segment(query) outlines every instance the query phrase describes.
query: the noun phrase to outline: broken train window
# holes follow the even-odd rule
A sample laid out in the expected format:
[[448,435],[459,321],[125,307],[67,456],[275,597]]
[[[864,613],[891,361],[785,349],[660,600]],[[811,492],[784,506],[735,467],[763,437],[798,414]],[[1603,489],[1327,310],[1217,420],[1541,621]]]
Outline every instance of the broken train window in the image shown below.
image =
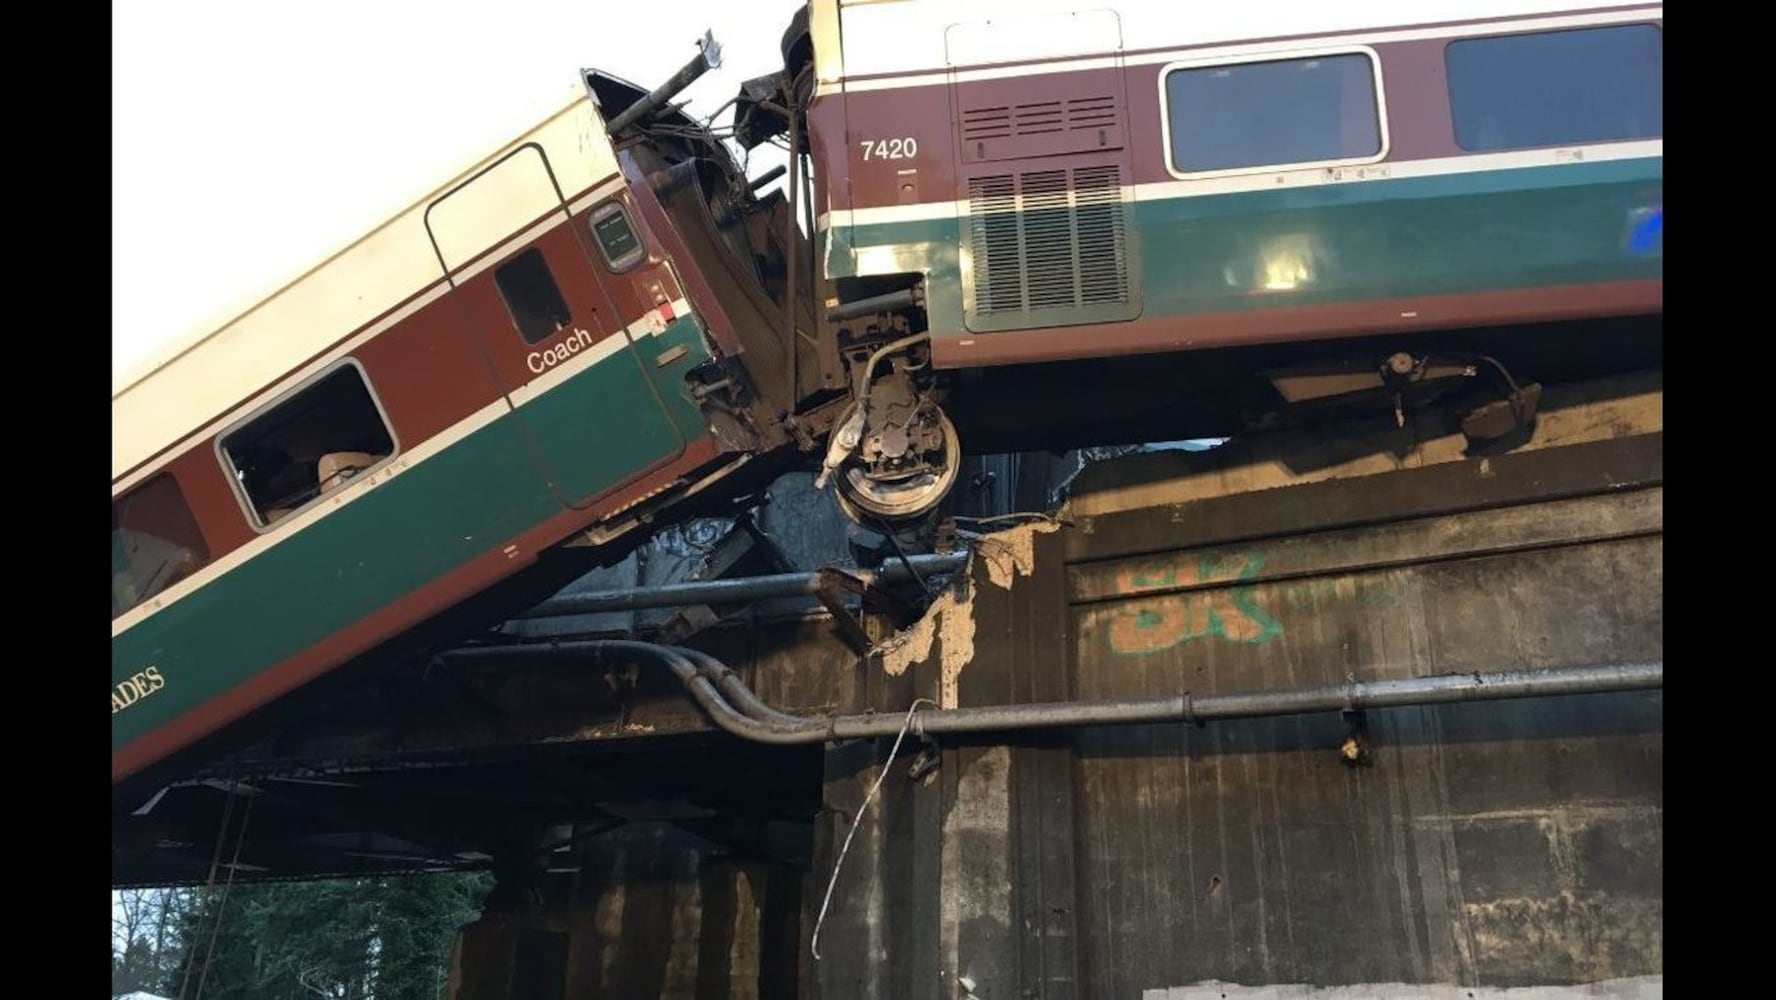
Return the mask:
[[533,246],[496,270],[495,283],[509,311],[515,326],[527,344],[535,344],[565,329],[571,322],[570,311],[540,251]]
[[259,528],[269,526],[311,504],[392,455],[396,448],[391,430],[358,364],[348,360],[219,440],[219,447],[224,463]]

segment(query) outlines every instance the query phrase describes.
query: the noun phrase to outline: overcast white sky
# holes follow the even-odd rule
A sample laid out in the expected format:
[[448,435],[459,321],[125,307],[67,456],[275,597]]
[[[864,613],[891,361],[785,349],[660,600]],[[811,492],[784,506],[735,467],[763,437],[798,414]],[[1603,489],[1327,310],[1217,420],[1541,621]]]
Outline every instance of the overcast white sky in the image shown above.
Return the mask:
[[113,5],[113,375],[128,369],[158,345],[280,285],[522,130],[578,89],[577,72],[583,66],[602,68],[651,89],[696,53],[695,41],[709,28],[723,46],[724,64],[688,90],[692,111],[708,114],[735,94],[742,80],[779,69],[779,38],[802,0],[644,0],[636,5],[586,0],[316,0],[299,4],[243,3],[238,0],[127,0]]
[[[114,378],[159,345],[255,300],[348,243],[521,131],[578,89],[577,69],[597,66],[651,89],[690,58],[704,29],[713,29],[724,50],[724,65],[688,90],[692,112],[707,115],[735,94],[742,80],[780,69],[779,38],[803,0],[312,0],[300,4],[225,0],[113,0],[113,151]],[[1323,7],[1324,0],[1263,0],[1262,15],[1280,27]],[[1428,0],[1356,0],[1382,17],[1426,14]],[[1538,0],[1464,0],[1505,10],[1537,6]],[[768,167],[783,157],[765,147],[754,158]]]

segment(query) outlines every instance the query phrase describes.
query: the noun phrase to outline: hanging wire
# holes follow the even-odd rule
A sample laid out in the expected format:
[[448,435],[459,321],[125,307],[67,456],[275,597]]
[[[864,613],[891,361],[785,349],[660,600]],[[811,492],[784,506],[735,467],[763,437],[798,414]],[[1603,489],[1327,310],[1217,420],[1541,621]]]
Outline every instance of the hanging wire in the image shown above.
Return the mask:
[[813,957],[817,962],[821,957],[818,950],[819,936],[830,905],[839,874],[853,839],[864,815],[873,801],[893,763],[904,738],[913,724],[915,715],[921,704],[939,707],[935,701],[925,698],[916,698],[909,709],[906,718],[887,759],[856,815],[834,865],[833,871],[812,936],[811,951]]
[[741,99],[741,95],[737,95],[725,102],[704,118],[703,123],[706,129],[713,123],[714,119],[724,111],[736,104]]
[[872,515],[870,519],[874,522],[875,526],[893,549],[896,556],[928,600],[935,596],[930,585],[911,562],[892,525],[884,519]]

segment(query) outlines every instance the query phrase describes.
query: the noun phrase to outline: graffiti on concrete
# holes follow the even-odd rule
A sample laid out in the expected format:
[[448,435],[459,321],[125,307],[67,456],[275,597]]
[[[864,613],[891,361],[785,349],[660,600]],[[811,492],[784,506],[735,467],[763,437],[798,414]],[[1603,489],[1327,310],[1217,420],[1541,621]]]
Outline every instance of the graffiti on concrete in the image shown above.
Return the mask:
[[[1252,585],[1162,595],[1147,601],[1135,601],[1116,609],[1108,630],[1111,649],[1119,653],[1146,653],[1164,649],[1186,641],[1214,636],[1232,642],[1261,643],[1273,639],[1283,631],[1281,623],[1256,604]],[[1239,554],[1229,556],[1209,554],[1185,559],[1145,562],[1118,572],[1118,591],[1127,595],[1205,584],[1230,583],[1255,578],[1264,563],[1262,554]]]
[[[1382,580],[1345,577],[1282,581],[1265,586],[1265,599],[1260,600],[1257,579],[1266,562],[1263,552],[1213,553],[1145,561],[1124,568],[1117,573],[1116,592],[1130,597],[1161,590],[1149,599],[1121,602],[1110,613],[1107,634],[1111,651],[1122,654],[1152,653],[1191,641],[1211,638],[1241,644],[1269,643],[1284,633],[1284,623],[1274,612],[1278,609],[1310,609],[1335,601],[1353,601],[1366,608],[1394,607],[1401,603],[1395,590]],[[1206,589],[1172,592],[1193,587]]]

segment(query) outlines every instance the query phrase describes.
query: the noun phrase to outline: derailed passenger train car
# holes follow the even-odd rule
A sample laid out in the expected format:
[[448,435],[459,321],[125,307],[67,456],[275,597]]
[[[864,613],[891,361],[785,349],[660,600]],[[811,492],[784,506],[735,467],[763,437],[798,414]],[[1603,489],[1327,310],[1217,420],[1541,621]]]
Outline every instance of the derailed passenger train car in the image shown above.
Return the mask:
[[[698,60],[653,92],[586,70],[581,97],[306,275],[119,384],[113,399],[113,777],[120,781],[316,678],[366,658],[413,654],[521,608],[663,525],[734,497],[808,454],[854,518],[884,528],[936,512],[956,483],[966,436],[993,420],[1022,434],[1010,448],[1044,447],[1151,404],[1214,397],[1221,382],[1262,381],[1277,401],[1388,395],[1501,373],[1505,423],[1522,423],[1535,401],[1504,368],[1405,337],[1485,330],[1488,343],[1545,344],[1601,320],[1606,353],[1620,330],[1657,331],[1662,308],[1662,8],[1469,0],[1417,3],[1411,24],[1389,21],[1356,4],[1300,9],[1282,30],[1262,10],[1135,1],[1081,8],[1051,1],[813,0],[783,36],[784,71],[750,82],[737,98],[733,137],[748,148],[782,136],[793,151],[785,188],[763,196],[721,137],[670,102],[718,53],[708,38]],[[1333,369],[1268,369],[1251,348],[1336,345]],[[1163,425],[1178,437],[1213,433],[1236,408],[1217,404],[1212,419]]]
[[[118,382],[113,391],[113,778],[120,781],[326,673],[371,654],[422,650],[422,636],[452,635],[516,610],[644,538],[648,529],[754,484],[793,440],[782,417],[792,408],[786,327],[736,329],[721,317],[735,308],[711,279],[672,254],[683,238],[659,230],[653,195],[638,205],[591,92],[579,85],[559,111],[296,280]],[[744,180],[735,161],[688,118],[650,106],[654,134],[676,130],[700,152],[699,169]],[[510,593],[473,620],[447,618],[467,601]],[[640,90],[592,73],[610,97],[639,98]],[[757,233],[757,247],[781,257],[770,233]],[[701,66],[715,63],[718,50],[706,40]]]

